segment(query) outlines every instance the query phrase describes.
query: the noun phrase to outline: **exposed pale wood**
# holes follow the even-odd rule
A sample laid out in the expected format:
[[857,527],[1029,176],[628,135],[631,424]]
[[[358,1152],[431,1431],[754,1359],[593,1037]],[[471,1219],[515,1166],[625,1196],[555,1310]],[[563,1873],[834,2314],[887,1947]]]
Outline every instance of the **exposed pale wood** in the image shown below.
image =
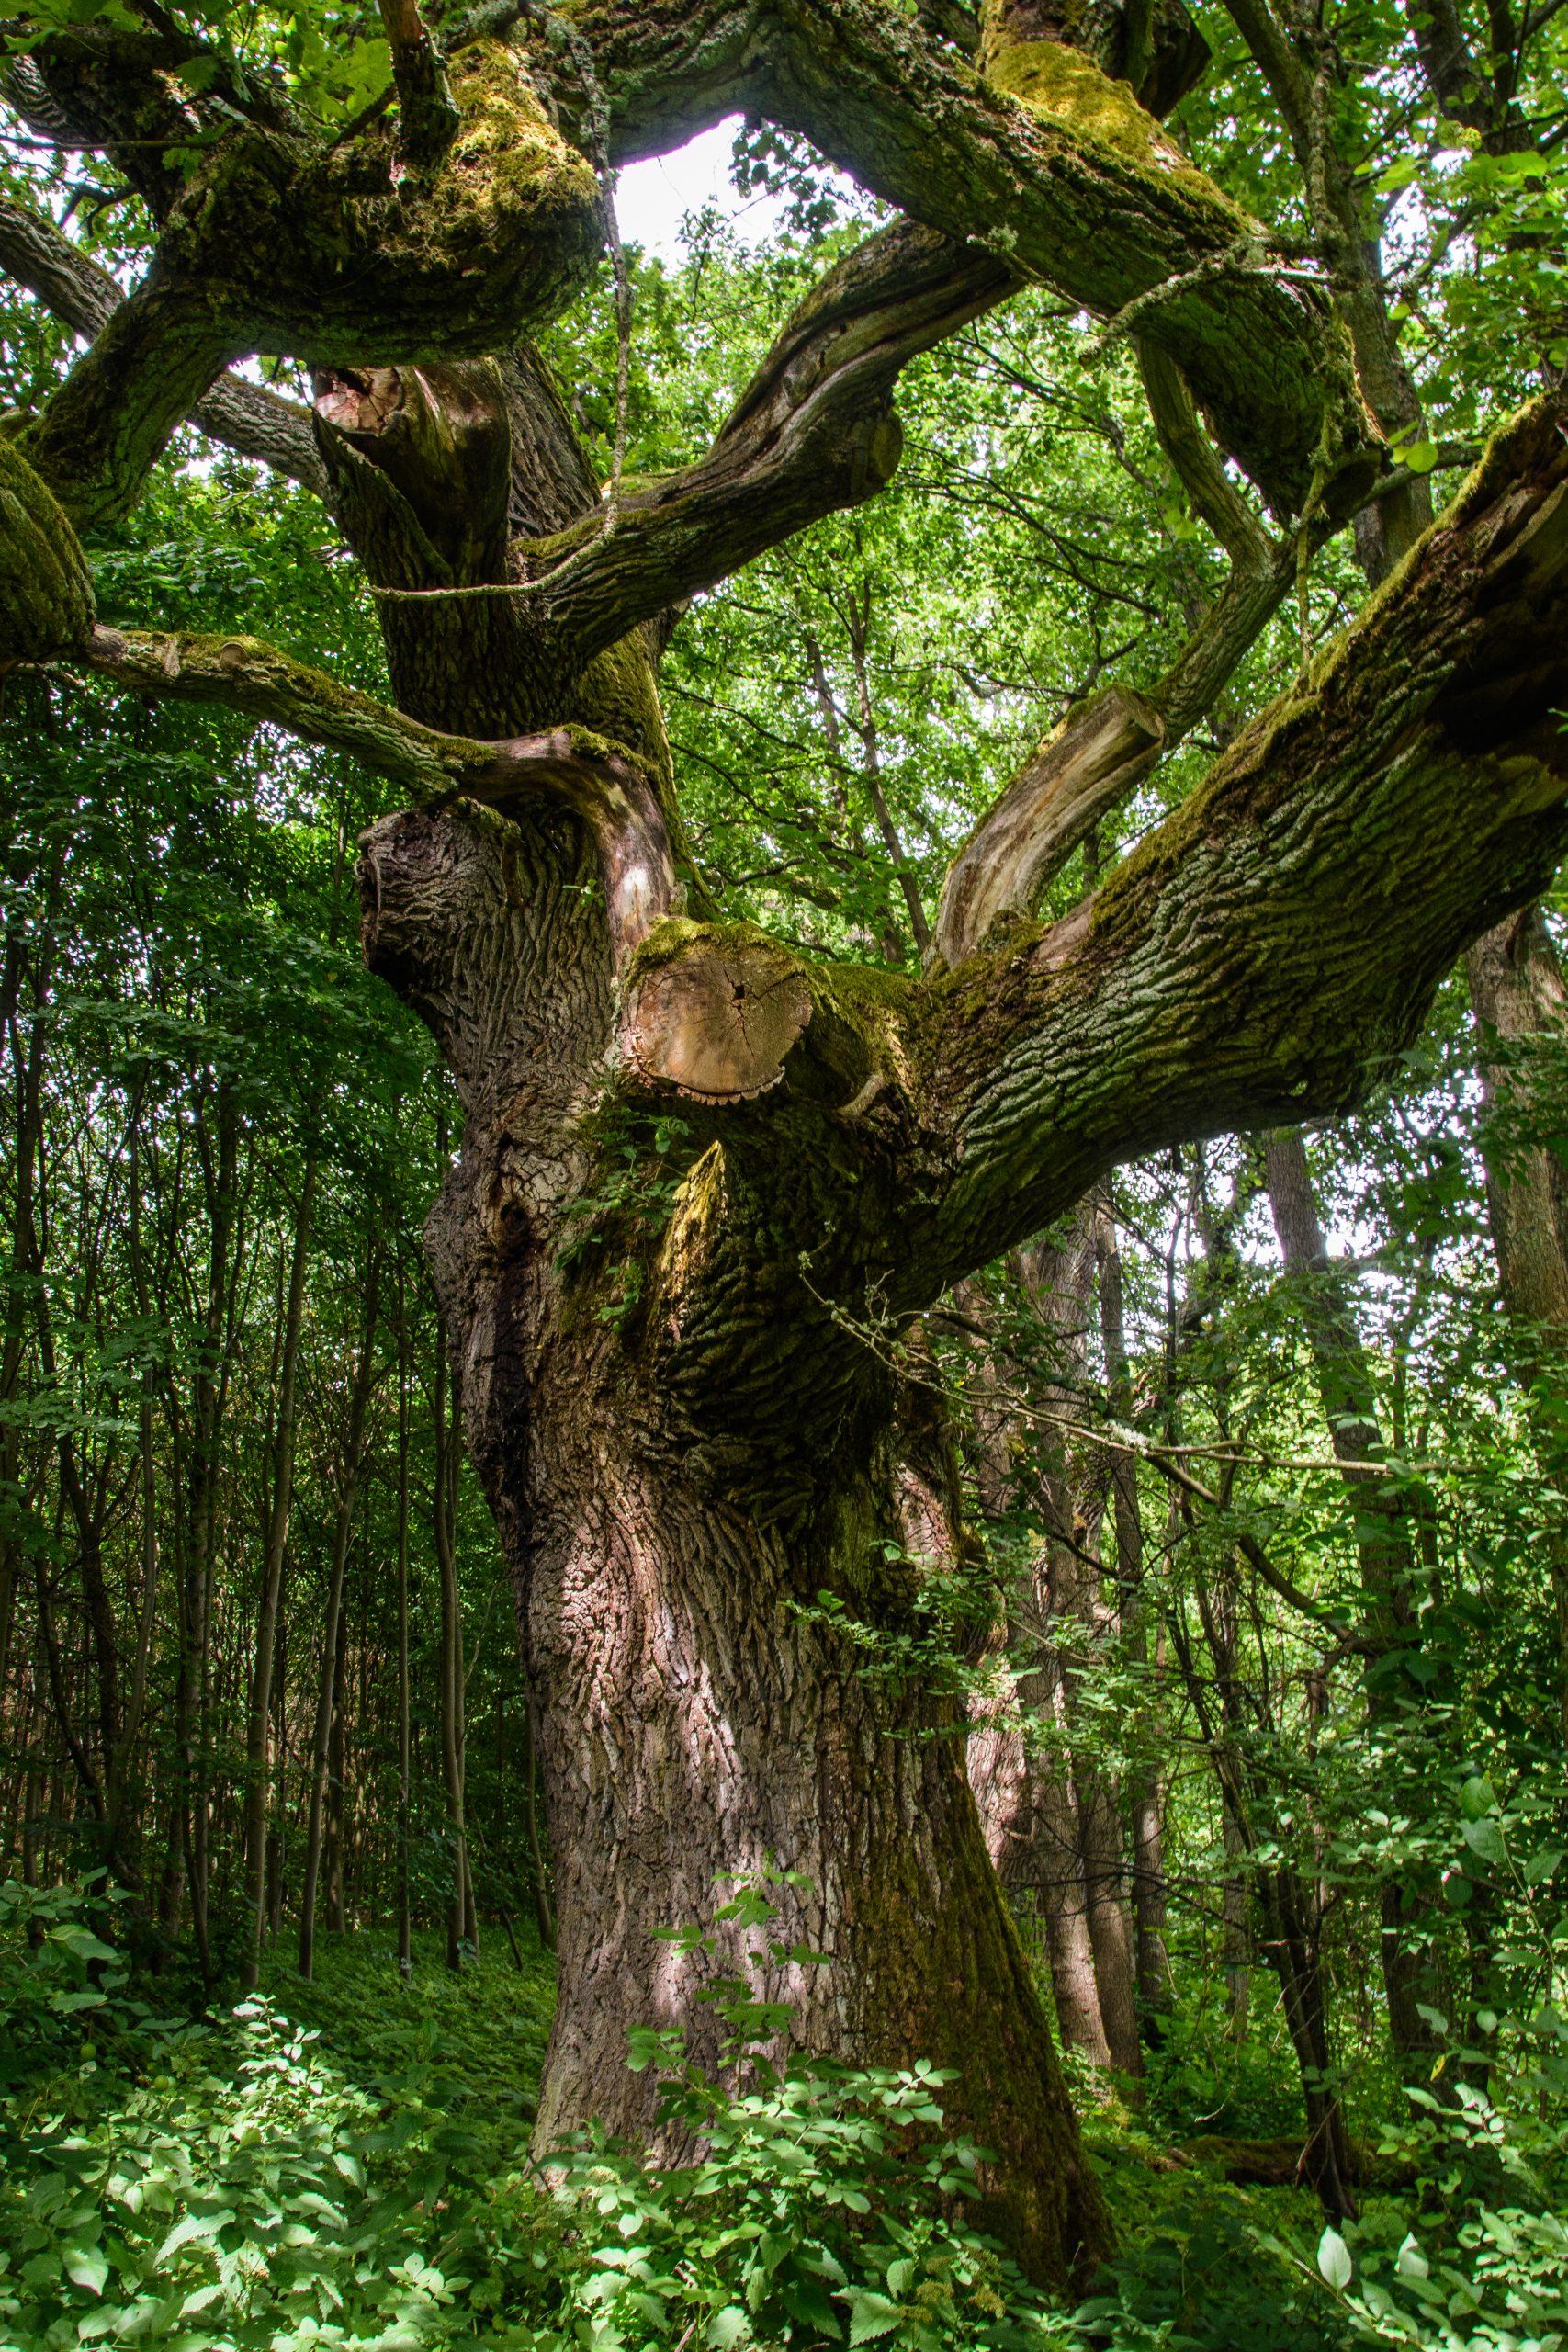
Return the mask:
[[1122,686],[1111,686],[1072,713],[1007,789],[958,856],[949,872],[938,913],[934,944],[943,962],[953,967],[979,948],[998,919],[1009,913],[1028,915],[1041,890],[1101,815],[1112,808],[1158,758],[1165,738],[1164,720],[1150,703]]
[[754,949],[730,944],[719,951],[703,938],[649,971],[630,989],[621,1025],[622,1047],[630,1067],[642,1080],[670,1082],[689,1097],[715,1102],[748,1099],[774,1086],[783,1075],[785,1057],[811,1018],[811,997],[803,977],[785,956],[760,943]]

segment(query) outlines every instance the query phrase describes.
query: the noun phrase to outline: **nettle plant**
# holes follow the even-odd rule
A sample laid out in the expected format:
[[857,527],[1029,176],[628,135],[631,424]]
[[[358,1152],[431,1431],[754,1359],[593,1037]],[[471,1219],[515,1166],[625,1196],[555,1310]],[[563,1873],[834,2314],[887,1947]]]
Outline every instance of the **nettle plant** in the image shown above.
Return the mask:
[[[768,1993],[790,1970],[821,1964],[824,1957],[773,1932],[782,1889],[810,1890],[771,1864],[737,1884],[708,1927],[660,1929],[661,1941],[709,1973],[698,1996],[725,2030],[716,2072],[697,2064],[681,2030],[649,2026],[630,2033],[628,2065],[657,2079],[660,2132],[687,2160],[659,2165],[592,2126],[557,2153],[564,2193],[592,2217],[600,2235],[561,2314],[560,2333],[539,2339],[542,2352],[570,2345],[818,2346],[886,2341],[922,2352],[954,2346],[1021,2347],[1066,2339],[1066,2321],[1049,2311],[998,2245],[962,2219],[962,2200],[975,2199],[978,2149],[946,2132],[942,2096],[953,2074],[933,2065],[853,2068],[793,2047],[793,2007]],[[743,1973],[723,1963],[739,1947]]]

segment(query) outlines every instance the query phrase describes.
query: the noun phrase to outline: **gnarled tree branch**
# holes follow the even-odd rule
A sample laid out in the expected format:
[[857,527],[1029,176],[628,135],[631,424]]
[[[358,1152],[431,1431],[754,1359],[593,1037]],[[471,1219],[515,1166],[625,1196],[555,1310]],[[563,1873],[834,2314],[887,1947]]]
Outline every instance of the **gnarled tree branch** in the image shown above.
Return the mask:
[[[243,119],[205,148],[188,176],[150,194],[163,228],[144,281],[108,321],[27,437],[33,461],[77,519],[98,521],[124,513],[175,424],[192,410],[227,362],[251,350],[334,366],[448,360],[505,345],[556,314],[587,277],[603,243],[602,204],[594,172],[558,134],[513,52],[480,41],[451,61],[451,86],[461,121],[447,151],[418,174],[394,181],[392,134],[380,123],[336,149],[313,133]],[[98,46],[62,33],[40,38],[31,62],[62,74],[83,55],[98,66]],[[185,122],[171,75],[143,73],[175,116],[175,138],[203,130],[199,110]],[[82,111],[115,112],[98,74]],[[104,126],[107,153],[119,125]]]
[[1108,1164],[1185,1137],[1343,1111],[1416,1035],[1439,979],[1464,944],[1540,888],[1568,840],[1568,746],[1554,713],[1568,693],[1568,459],[1559,399],[1541,399],[1499,433],[1453,504],[1308,675],[1245,729],[1196,791],[1071,918],[945,981],[947,1042],[933,1065],[936,1090],[954,1103],[955,1180],[931,1226],[931,1267],[961,1272],[1042,1224]]
[[[1275,542],[1226,476],[1202,427],[1184,379],[1165,353],[1147,347],[1140,354],[1158,437],[1194,505],[1233,559],[1227,584],[1160,680],[1141,695],[1113,685],[1070,713],[988,811],[950,869],[943,888],[934,944],[949,968],[981,948],[993,924],[1002,916],[1028,917],[1047,883],[1083,840],[1209,709],[1298,576],[1301,550],[1297,538]],[[1322,524],[1309,533],[1309,548],[1328,534]]]
[[935,949],[946,967],[955,966],[982,947],[994,923],[1006,914],[1027,915],[1041,890],[1090,829],[1154,765],[1165,746],[1165,724],[1155,704],[1114,684],[1074,710],[1006,789],[952,865],[943,886],[935,931]]
[[[0,269],[28,291],[72,331],[91,342],[101,333],[125,299],[119,286],[52,222],[0,197]],[[210,438],[245,457],[264,462],[324,498],[328,486],[307,409],[264,388],[225,372],[191,413],[192,422]]]
[[390,780],[420,807],[439,808],[460,797],[502,811],[530,795],[548,794],[564,802],[590,828],[600,855],[614,959],[619,967],[675,902],[676,884],[671,844],[657,791],[642,764],[617,746],[572,728],[490,743],[439,732],[254,639],[119,630],[98,627],[74,656],[87,670],[142,694],[220,705],[286,730],[301,741],[347,753]]
[[631,15],[608,0],[592,0],[577,13],[610,99],[615,147],[626,155],[656,152],[739,105],[803,133],[877,195],[953,238],[985,243],[1011,267],[1105,317],[1144,303],[1138,333],[1169,353],[1185,374],[1222,447],[1243,464],[1280,512],[1299,512],[1317,474],[1331,483],[1329,505],[1356,503],[1382,464],[1374,432],[1357,394],[1345,336],[1331,317],[1326,292],[1269,251],[1265,232],[1191,165],[1124,88],[1061,43],[1039,43],[1022,97],[987,87],[905,17],[893,20],[863,0],[776,0],[773,6],[656,0]]
[[[1499,434],[1457,500],[1311,673],[1247,727],[1194,792],[1075,913],[925,983],[892,984],[765,952],[768,988],[790,987],[789,1017],[746,1071],[754,1111],[716,1090],[708,1116],[759,1184],[798,1165],[779,1142],[808,1124],[818,1131],[814,1165],[841,1170],[842,1209],[818,1186],[810,1213],[826,1243],[813,1282],[828,1301],[877,1283],[894,1313],[921,1308],[958,1277],[1043,1225],[1110,1165],[1179,1139],[1344,1111],[1416,1035],[1442,976],[1465,943],[1540,889],[1568,842],[1568,744],[1555,713],[1568,695],[1568,448],[1555,398],[1540,401]],[[657,927],[627,977],[627,1006],[643,1007],[646,975],[678,965],[682,1030],[698,1006],[724,1004],[715,977],[761,954],[746,926]],[[630,1088],[704,1095],[690,1035],[660,1068],[643,1017],[625,1069]],[[892,1152],[904,1170],[886,1222],[852,1207]]]
[[869,239],[825,276],[789,321],[705,457],[676,474],[623,490],[614,532],[593,513],[556,537],[515,550],[529,572],[546,575],[534,603],[568,662],[581,663],[672,603],[716,582],[825,514],[858,503],[882,488],[897,467],[902,436],[888,397],[897,376],[909,360],[1012,292],[1017,281],[996,257],[905,220]]

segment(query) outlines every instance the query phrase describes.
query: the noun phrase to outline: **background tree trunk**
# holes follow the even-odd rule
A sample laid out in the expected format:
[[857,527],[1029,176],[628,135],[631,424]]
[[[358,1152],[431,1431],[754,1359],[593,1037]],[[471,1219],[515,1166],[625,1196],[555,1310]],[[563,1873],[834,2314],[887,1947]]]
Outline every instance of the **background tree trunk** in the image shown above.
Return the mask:
[[[1526,1387],[1534,1446],[1545,1477],[1560,1490],[1568,1462],[1560,1417],[1536,1385],[1549,1371],[1559,1374],[1568,1328],[1568,1174],[1562,1157],[1563,1051],[1568,1047],[1568,988],[1540,907],[1532,905],[1474,942],[1465,957],[1472,1007],[1481,1036],[1482,1083],[1491,1115],[1482,1136],[1489,1221],[1504,1303],[1513,1324],[1520,1377]],[[1568,1535],[1559,1523],[1550,1532],[1547,1549],[1558,1625],[1561,1718],[1568,1738]]]
[[[1322,1230],[1302,1135],[1293,1130],[1272,1133],[1266,1145],[1267,1185],[1285,1271],[1293,1286],[1312,1354],[1333,1453],[1342,1466],[1343,1486],[1351,1511],[1364,1593],[1368,1640],[1384,1655],[1415,1637],[1414,1562],[1405,1495],[1400,1486],[1379,1471],[1386,1453],[1371,1374],[1351,1306],[1337,1285]],[[1435,2049],[1432,2030],[1420,2015],[1421,2004],[1436,2005],[1438,1991],[1430,1957],[1430,1889],[1392,1879],[1382,1889],[1382,1962],[1393,2053],[1407,2067],[1419,2072]],[[1367,1702],[1372,1713],[1384,1703],[1373,1687]]]
[[256,1640],[246,1722],[247,1774],[244,1815],[245,1884],[249,1913],[241,1979],[247,1991],[256,1984],[265,1904],[265,1849],[271,1794],[267,1760],[279,1600],[293,1500],[297,1417],[297,1385],[308,1262],[308,1248],[319,1172],[319,1157],[313,1147],[306,1156],[297,1211],[283,1317],[270,1489],[258,1595]]

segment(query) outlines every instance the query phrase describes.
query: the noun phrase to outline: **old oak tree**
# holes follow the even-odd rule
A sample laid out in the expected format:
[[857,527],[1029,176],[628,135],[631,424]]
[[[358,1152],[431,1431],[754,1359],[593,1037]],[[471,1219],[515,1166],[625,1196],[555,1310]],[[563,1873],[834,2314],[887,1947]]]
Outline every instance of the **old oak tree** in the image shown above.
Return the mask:
[[[633,2131],[648,2120],[649,2080],[623,2067],[628,2025],[681,2022],[709,2051],[720,2029],[658,1924],[705,1916],[715,1880],[777,1860],[806,1882],[786,1930],[828,1958],[776,1972],[809,2048],[869,2060],[925,2056],[954,2070],[953,2114],[988,2147],[987,2216],[1040,2277],[1064,2278],[1105,2236],[1044,2019],[982,1836],[953,1701],[860,1668],[844,1619],[897,1629],[929,1565],[963,1543],[942,1415],[877,1345],[1133,1153],[1347,1107],[1410,1041],[1455,955],[1542,888],[1567,836],[1568,435],[1551,386],[1496,433],[1444,512],[1393,448],[1416,420],[1358,187],[1324,130],[1322,46],[1248,0],[1232,11],[1291,130],[1311,232],[1282,245],[1191,164],[1163,119],[1203,74],[1210,51],[1179,0],[897,7],[888,0],[492,0],[439,22],[381,0],[392,82],[355,114],[321,105],[256,33],[246,51],[146,6],[6,27],[6,96],[37,141],[101,158],[154,224],[146,272],[126,294],[41,208],[0,204],[0,265],[85,341],[60,389],[0,438],[0,661],[228,707],[389,777],[408,804],[361,843],[365,955],[438,1039],[464,1105],[463,1146],[427,1227],[472,1450],[513,1565],[558,1875],[561,1978],[538,2143],[592,2113]],[[659,699],[660,653],[688,600],[822,515],[875,496],[899,464],[899,370],[1027,283],[1045,284],[1135,352],[1162,447],[1232,570],[1165,674],[1101,685],[1043,742],[961,850],[931,918],[912,899],[924,969],[807,957],[757,927],[721,919],[689,848]],[[707,453],[667,476],[597,478],[536,337],[602,266],[612,174],[739,111],[807,141],[894,211],[801,302]],[[83,537],[127,514],[185,421],[319,494],[375,594],[391,689],[386,703],[344,688],[259,639],[100,625]],[[1063,921],[1039,921],[1040,895],[1089,831],[1201,719],[1326,539],[1353,528],[1374,589],[1356,618],[1219,754],[1199,787]],[[231,370],[255,354],[310,370],[310,409]],[[1483,134],[1505,149],[1517,126],[1506,96]]]

